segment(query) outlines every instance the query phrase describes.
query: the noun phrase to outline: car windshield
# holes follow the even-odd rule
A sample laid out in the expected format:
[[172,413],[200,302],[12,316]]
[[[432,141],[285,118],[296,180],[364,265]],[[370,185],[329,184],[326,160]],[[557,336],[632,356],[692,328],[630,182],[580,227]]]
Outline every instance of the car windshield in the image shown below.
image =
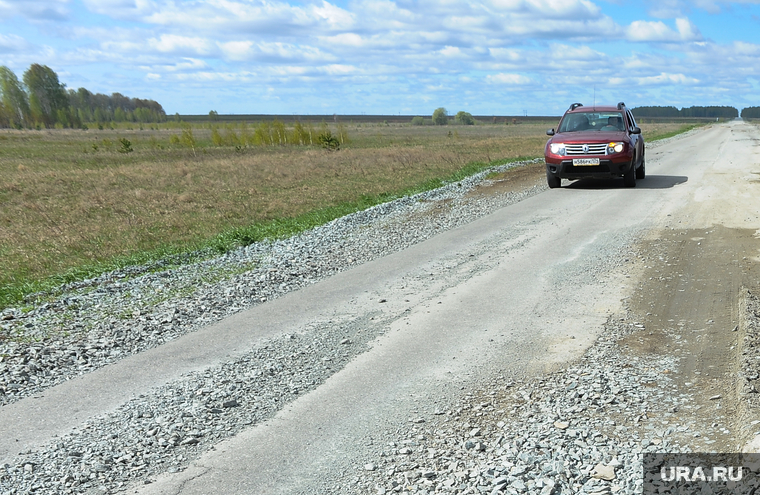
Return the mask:
[[582,113],[575,113],[567,114],[563,119],[560,125],[559,132],[598,131],[624,131],[623,115],[619,112],[584,112]]

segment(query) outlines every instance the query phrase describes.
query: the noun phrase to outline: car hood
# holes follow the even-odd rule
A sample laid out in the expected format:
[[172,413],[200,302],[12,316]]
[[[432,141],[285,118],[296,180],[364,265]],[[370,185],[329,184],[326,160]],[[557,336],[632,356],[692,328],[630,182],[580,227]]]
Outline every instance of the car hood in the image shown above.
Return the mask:
[[598,131],[582,132],[572,132],[558,133],[553,136],[551,142],[578,143],[597,143],[621,141],[627,140],[628,134],[623,131]]

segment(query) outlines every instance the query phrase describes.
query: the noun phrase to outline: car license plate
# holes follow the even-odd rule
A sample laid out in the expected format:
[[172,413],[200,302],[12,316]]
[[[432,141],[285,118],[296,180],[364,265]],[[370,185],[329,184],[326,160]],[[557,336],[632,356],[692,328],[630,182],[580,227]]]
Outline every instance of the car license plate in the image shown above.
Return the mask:
[[599,165],[600,161],[599,158],[575,158],[577,159],[573,159],[573,165],[576,166],[592,166]]

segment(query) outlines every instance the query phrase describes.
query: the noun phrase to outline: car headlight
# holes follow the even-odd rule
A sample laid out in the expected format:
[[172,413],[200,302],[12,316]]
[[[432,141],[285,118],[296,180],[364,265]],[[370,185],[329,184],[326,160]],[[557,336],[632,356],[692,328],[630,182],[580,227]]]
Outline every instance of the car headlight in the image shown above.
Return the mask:
[[550,149],[553,154],[561,155],[565,155],[566,152],[564,143],[551,143],[550,145]]
[[619,153],[623,151],[624,149],[624,143],[622,142],[612,142],[608,144],[607,150],[607,154]]

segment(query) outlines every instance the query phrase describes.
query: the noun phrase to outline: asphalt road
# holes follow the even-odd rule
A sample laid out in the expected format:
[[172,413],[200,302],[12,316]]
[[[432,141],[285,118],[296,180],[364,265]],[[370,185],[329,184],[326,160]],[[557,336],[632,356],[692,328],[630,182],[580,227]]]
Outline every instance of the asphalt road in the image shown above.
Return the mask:
[[652,148],[647,153],[647,177],[631,190],[618,181],[564,183],[562,189],[547,191],[398,253],[364,265],[235,316],[158,348],[129,358],[46,392],[42,398],[24,400],[0,409],[0,457],[43,444],[87,419],[107,412],[145,389],[181,378],[182,373],[219,364],[272,338],[299,331],[315,321],[382,317],[388,330],[365,352],[315,390],[295,400],[273,418],[217,445],[182,472],[162,475],[149,485],[132,487],[128,492],[147,494],[258,493],[318,493],[324,480],[345,470],[388,426],[433,410],[446,399],[501,375],[506,379],[536,376],[579,356],[593,342],[607,317],[625,304],[637,288],[646,300],[646,269],[630,266],[632,245],[673,229],[703,229],[718,225],[737,232],[760,228],[760,205],[756,191],[760,169],[754,128],[739,121],[712,127]]

